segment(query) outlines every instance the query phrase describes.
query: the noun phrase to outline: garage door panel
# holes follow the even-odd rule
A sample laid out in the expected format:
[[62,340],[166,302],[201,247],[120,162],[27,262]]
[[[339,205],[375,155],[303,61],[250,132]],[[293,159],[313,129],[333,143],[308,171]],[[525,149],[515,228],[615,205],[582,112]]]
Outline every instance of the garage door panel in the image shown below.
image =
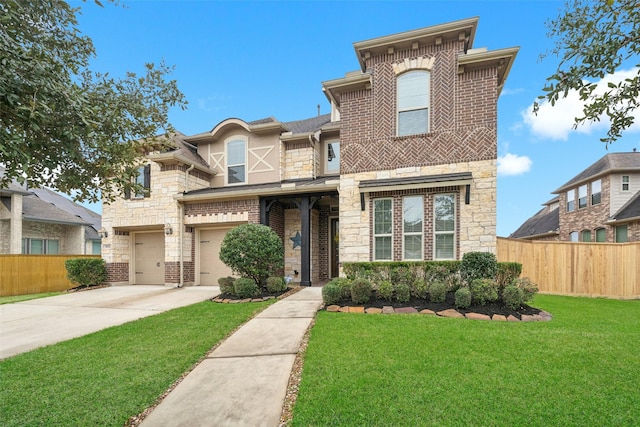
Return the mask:
[[219,257],[220,249],[224,237],[231,228],[213,229],[200,231],[199,246],[200,255],[199,262],[200,285],[218,285],[218,278],[232,275],[231,269],[222,262]]

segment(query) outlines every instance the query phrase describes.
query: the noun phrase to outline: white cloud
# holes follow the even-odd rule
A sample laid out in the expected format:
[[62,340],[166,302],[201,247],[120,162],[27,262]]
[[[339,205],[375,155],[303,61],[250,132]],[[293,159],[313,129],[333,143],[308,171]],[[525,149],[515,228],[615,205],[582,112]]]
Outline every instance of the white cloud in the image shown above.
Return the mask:
[[[589,135],[595,132],[606,132],[609,126],[609,120],[605,115],[600,122],[584,123],[573,129],[575,118],[583,115],[584,102],[580,100],[578,92],[572,90],[566,97],[558,100],[553,107],[546,101],[541,103],[537,115],[533,113],[533,103],[526,110],[521,112],[524,124],[528,126],[530,130],[535,136],[555,140],[567,140],[570,132],[576,132]],[[604,93],[609,82],[617,83],[627,78],[637,75],[637,69],[619,71],[612,75],[607,75],[597,83],[596,94]],[[640,114],[636,114],[636,123],[628,131],[640,131]]]
[[513,89],[506,87],[504,88],[503,88],[500,94],[500,96],[505,96],[518,94],[523,92],[525,90],[522,88],[517,88]]
[[519,175],[527,172],[531,169],[532,161],[529,157],[525,156],[521,156],[511,153],[507,153],[503,156],[498,156],[497,162],[498,166],[498,174],[504,176],[508,176]]

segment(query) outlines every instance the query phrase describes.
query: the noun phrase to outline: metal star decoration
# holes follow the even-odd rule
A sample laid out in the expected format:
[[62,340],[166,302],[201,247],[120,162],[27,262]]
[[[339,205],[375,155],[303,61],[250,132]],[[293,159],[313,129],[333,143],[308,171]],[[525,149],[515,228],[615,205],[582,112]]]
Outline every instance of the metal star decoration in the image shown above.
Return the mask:
[[299,231],[296,231],[296,232],[295,236],[291,237],[290,238],[290,239],[293,243],[293,249],[294,249],[301,246],[301,235]]

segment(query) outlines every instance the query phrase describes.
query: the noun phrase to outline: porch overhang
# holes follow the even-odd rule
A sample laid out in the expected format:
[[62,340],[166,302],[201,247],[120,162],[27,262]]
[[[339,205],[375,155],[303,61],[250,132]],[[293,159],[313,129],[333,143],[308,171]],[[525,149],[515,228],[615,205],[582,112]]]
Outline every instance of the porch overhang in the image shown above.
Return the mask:
[[433,175],[415,177],[397,178],[370,180],[364,180],[359,183],[360,193],[367,193],[383,191],[390,191],[431,188],[447,186],[455,186],[470,185],[472,182],[472,172],[463,172],[457,173]]

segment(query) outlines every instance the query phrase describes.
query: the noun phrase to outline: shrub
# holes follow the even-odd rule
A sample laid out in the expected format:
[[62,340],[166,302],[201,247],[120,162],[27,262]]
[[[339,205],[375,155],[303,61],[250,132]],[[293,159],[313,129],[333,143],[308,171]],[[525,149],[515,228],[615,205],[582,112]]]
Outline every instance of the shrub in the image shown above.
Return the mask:
[[330,305],[335,304],[344,299],[342,296],[342,288],[340,284],[334,279],[326,284],[322,289],[322,294],[323,300],[326,305]]
[[401,283],[409,285],[413,283],[416,278],[414,273],[409,267],[405,266],[398,266],[391,269],[391,282],[396,285]]
[[455,299],[455,304],[457,308],[462,308],[467,309],[471,304],[471,290],[467,287],[461,287],[454,293]]
[[500,288],[504,288],[503,287],[513,283],[520,275],[522,270],[522,264],[514,262],[499,262],[497,266],[496,279]]
[[273,293],[278,293],[284,291],[287,287],[286,283],[283,277],[272,276],[267,278],[266,283],[266,287],[268,292]]
[[351,298],[354,303],[359,304],[363,304],[369,301],[371,297],[372,291],[372,287],[371,282],[366,279],[355,279],[351,285]]
[[107,279],[106,262],[101,258],[72,258],[65,261],[65,267],[67,272],[67,276],[70,281],[80,286],[95,286],[100,284]]
[[226,276],[228,277],[222,277],[218,279],[218,283],[220,288],[221,293],[224,294],[235,295],[235,291],[234,286],[235,278],[230,276]]
[[446,297],[447,287],[445,283],[439,281],[435,281],[437,282],[432,283],[429,289],[430,298],[432,302],[436,303],[440,303],[445,301]]
[[395,297],[397,301],[404,303],[408,302],[410,299],[411,293],[411,289],[409,285],[405,283],[402,282],[395,285]]
[[480,305],[484,305],[489,302],[494,302],[498,300],[498,289],[497,282],[492,279],[476,279],[471,282],[470,289],[472,297],[472,301],[476,304]]
[[330,281],[333,282],[339,287],[341,294],[341,299],[343,300],[347,300],[351,298],[351,290],[352,280],[351,280],[347,278],[335,278]]
[[382,281],[379,286],[377,292],[378,298],[385,300],[391,301],[391,300],[393,296],[393,284],[389,281]]
[[463,279],[470,283],[477,279],[494,279],[497,271],[497,260],[495,254],[487,252],[471,252],[463,255],[463,257],[460,269]]
[[465,281],[462,277],[461,273],[459,271],[450,274],[446,277],[445,281],[449,290],[454,292],[461,288],[465,286]]
[[524,294],[521,288],[513,284],[505,286],[502,292],[502,299],[505,305],[510,308],[514,310],[518,309],[522,306]]
[[416,298],[425,299],[428,297],[429,292],[429,287],[426,281],[422,279],[416,279],[413,284],[413,290],[412,288],[413,293]]
[[234,294],[240,298],[251,298],[256,296],[260,294],[260,289],[252,278],[239,278],[234,281]]
[[220,259],[238,275],[252,279],[260,287],[267,278],[283,267],[283,244],[277,234],[267,226],[256,224],[243,224],[228,231],[223,240],[220,250]]
[[532,282],[529,278],[525,277],[526,278],[519,278],[515,280],[515,285],[522,290],[523,294],[522,303],[526,303],[532,300],[537,292],[538,292],[538,288],[536,284]]

